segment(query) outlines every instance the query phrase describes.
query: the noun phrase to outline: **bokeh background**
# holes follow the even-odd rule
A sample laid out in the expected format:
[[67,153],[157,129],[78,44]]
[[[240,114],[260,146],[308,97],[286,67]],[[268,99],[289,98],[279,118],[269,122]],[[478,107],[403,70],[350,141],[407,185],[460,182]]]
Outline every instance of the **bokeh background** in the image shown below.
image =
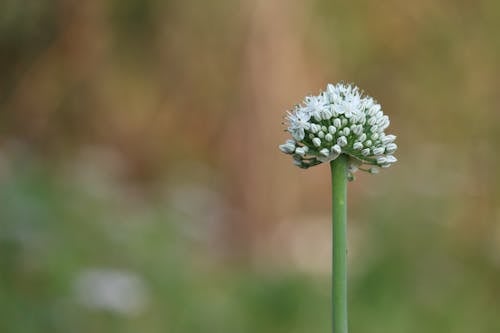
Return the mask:
[[234,332],[289,333],[330,331],[330,244],[329,169],[322,165],[303,172],[276,148],[287,136],[281,124],[284,111],[310,93],[316,94],[329,82],[354,82],[380,101],[391,120],[390,132],[398,135],[398,164],[376,176],[360,174],[349,187],[350,328],[356,333],[445,332],[500,332],[500,185],[498,144],[500,140],[500,2],[493,0],[463,1],[372,1],[282,0],[268,1],[58,0],[50,1],[2,0],[0,8],[0,333],[63,332]]

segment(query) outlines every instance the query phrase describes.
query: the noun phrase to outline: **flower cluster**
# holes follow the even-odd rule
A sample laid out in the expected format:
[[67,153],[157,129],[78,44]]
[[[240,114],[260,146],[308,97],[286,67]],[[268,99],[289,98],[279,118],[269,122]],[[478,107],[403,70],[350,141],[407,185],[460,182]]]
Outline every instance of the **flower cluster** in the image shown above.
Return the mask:
[[[397,148],[395,142],[396,136],[384,133],[390,122],[388,116],[383,114],[381,107],[374,99],[363,94],[357,87],[343,84],[328,84],[326,91],[321,92],[318,96],[307,96],[301,105],[296,105],[285,117],[288,126],[287,130],[293,138],[278,147],[282,152],[292,155],[294,164],[302,168],[306,168],[335,159],[342,154],[349,155],[349,176],[358,169],[372,173],[378,173],[379,167],[386,168],[397,161],[393,154]],[[362,165],[370,165],[368,169]]]

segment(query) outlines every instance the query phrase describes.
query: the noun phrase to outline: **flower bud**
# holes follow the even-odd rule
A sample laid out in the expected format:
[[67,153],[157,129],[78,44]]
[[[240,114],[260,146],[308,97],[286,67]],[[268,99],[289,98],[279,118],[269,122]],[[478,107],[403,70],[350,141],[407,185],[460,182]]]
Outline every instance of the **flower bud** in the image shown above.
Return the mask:
[[310,130],[312,133],[316,133],[320,131],[321,130],[321,126],[316,124],[311,124],[310,129]]
[[397,158],[392,155],[387,155],[386,158],[386,162],[388,163],[392,163],[390,164],[397,162]]
[[386,148],[386,152],[389,154],[390,154],[394,153],[397,149],[397,145],[394,143],[391,143],[387,144]]
[[363,133],[363,127],[360,125],[354,125],[352,129],[352,132],[357,135],[359,136],[360,135]]
[[395,141],[396,137],[395,135],[386,135],[382,140],[382,142],[383,144],[387,144],[391,143]]
[[320,138],[318,138],[316,137],[312,139],[312,142],[314,146],[319,147],[321,146],[321,142]]
[[347,138],[344,136],[342,136],[337,139],[337,144],[342,147],[347,145]]
[[377,124],[380,128],[384,129],[388,127],[390,123],[388,116],[384,115],[378,120]]
[[321,110],[320,114],[322,119],[324,120],[328,120],[332,118],[333,114],[331,113],[329,109],[325,109]]
[[334,153],[338,155],[341,153],[341,147],[338,145],[333,145],[331,149],[332,153]]
[[320,150],[319,153],[324,156],[327,157],[328,157],[330,153],[328,149],[326,148],[324,148]]
[[295,154],[299,155],[303,157],[307,152],[308,151],[304,148],[308,148],[305,146],[303,147],[297,147],[295,150]]
[[284,153],[288,154],[292,154],[294,152],[295,148],[295,144],[293,142],[293,144],[287,141],[285,144],[283,144],[279,145],[279,149]]
[[376,155],[380,155],[384,153],[385,149],[384,147],[378,147],[373,149],[373,154]]

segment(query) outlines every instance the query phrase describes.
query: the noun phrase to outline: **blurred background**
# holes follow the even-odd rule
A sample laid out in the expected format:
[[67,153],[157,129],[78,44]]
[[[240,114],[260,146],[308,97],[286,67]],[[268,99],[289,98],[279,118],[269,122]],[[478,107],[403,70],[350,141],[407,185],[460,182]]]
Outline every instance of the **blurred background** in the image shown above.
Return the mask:
[[265,1],[56,0],[52,1],[2,0],[0,8],[0,333],[63,332],[236,332],[289,333],[330,331],[330,245],[329,168],[323,165],[303,172],[276,148],[287,136],[281,123],[284,112],[308,94],[316,94],[330,82],[354,82],[379,101],[391,119],[390,132],[398,135],[398,164],[376,176],[360,174],[349,186],[349,261],[350,329],[356,333],[445,332],[500,332],[500,186],[498,144],[500,140],[500,3],[494,0],[464,1],[356,1],[348,2],[285,0]]

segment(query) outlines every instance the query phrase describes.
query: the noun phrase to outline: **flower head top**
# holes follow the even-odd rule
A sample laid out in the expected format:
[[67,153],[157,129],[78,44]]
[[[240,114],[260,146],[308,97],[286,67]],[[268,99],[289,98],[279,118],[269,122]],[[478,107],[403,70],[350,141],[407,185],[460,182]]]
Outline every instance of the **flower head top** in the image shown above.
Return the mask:
[[[378,173],[379,167],[386,168],[397,161],[393,154],[397,148],[395,142],[396,136],[386,134],[385,131],[390,122],[388,116],[383,114],[381,107],[374,99],[363,94],[356,86],[341,84],[328,84],[326,91],[321,92],[318,96],[306,96],[302,104],[294,107],[285,117],[288,126],[287,130],[293,137],[278,147],[282,152],[292,155],[294,164],[302,168],[308,168],[315,165],[333,160],[342,154],[350,156],[349,176],[358,169],[372,173]],[[371,166],[368,170],[363,165]]]

